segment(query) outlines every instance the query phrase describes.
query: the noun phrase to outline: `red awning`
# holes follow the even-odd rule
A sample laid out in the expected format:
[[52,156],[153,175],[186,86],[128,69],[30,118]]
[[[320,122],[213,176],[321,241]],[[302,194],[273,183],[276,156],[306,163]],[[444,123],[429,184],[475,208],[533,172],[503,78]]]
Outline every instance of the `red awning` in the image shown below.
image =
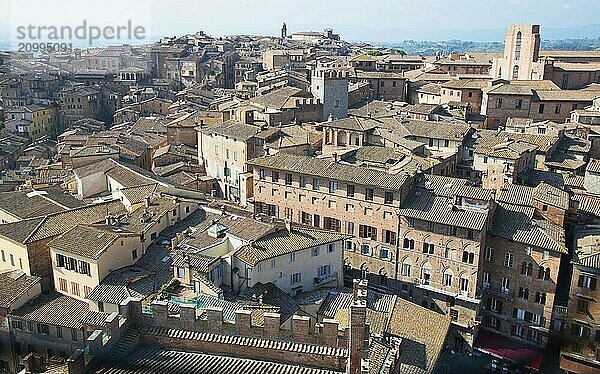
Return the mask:
[[542,351],[532,346],[512,340],[509,338],[487,330],[481,329],[478,334],[473,346],[478,350],[496,357],[509,360],[521,366],[538,371],[539,371],[542,363],[543,355]]

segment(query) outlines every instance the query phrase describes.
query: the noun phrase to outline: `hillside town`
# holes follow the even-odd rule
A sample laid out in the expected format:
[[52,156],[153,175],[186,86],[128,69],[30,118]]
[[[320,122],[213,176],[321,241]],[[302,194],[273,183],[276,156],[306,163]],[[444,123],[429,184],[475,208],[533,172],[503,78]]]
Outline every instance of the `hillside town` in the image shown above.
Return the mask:
[[542,25],[507,25],[504,51],[414,55],[376,45],[346,42],[335,30],[313,31],[289,30],[284,22],[276,36],[231,35],[217,38],[203,32],[163,38],[150,44],[109,46],[39,54],[9,51],[0,54],[0,373],[82,374],[87,373],[296,373],[301,374],[600,373],[600,127],[600,51],[541,50]]

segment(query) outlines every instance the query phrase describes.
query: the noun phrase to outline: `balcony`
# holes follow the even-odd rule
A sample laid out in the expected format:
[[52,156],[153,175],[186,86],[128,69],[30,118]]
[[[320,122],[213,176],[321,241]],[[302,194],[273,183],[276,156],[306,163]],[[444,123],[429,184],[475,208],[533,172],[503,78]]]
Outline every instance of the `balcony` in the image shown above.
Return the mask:
[[509,289],[501,287],[497,287],[490,285],[485,289],[490,293],[501,297],[502,297],[509,300],[514,300],[514,296],[515,292]]

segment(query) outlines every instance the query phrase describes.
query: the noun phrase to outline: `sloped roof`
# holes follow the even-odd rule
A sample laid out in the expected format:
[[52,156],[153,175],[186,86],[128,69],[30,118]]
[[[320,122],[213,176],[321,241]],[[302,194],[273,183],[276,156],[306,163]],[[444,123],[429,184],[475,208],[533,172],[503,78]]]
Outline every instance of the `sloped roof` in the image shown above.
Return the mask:
[[437,196],[425,189],[415,188],[409,194],[403,203],[399,211],[399,215],[425,221],[477,230],[482,230],[486,223],[489,213],[489,209],[471,209],[453,205],[453,199],[441,196]]
[[251,244],[243,246],[236,252],[235,256],[245,262],[253,266],[262,261],[298,251],[346,239],[348,235],[340,234],[336,232],[298,225],[293,225],[291,232],[283,229],[258,239]]
[[353,165],[333,162],[330,158],[316,158],[304,156],[281,153],[281,152],[273,155],[257,158],[248,161],[249,165],[287,171],[312,176],[353,183],[360,185],[371,186],[397,190],[401,188],[409,177],[403,173],[394,174],[390,174],[386,172]]
[[565,243],[564,229],[542,219],[537,219],[533,218],[534,208],[503,203],[498,203],[489,232],[493,235],[528,245],[546,249],[565,254],[568,253]]

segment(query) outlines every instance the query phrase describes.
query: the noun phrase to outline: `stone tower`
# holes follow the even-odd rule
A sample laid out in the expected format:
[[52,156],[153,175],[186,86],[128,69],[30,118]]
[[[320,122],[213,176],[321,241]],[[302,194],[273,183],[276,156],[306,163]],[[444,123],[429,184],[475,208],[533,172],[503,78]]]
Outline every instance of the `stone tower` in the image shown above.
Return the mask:
[[281,29],[281,36],[282,40],[285,40],[287,36],[287,27],[285,23],[286,22],[284,22]]
[[323,109],[322,120],[324,121],[328,119],[330,115],[336,119],[347,117],[348,107],[348,89],[349,73],[346,69],[316,68],[312,70],[311,79],[311,92],[315,98],[320,99],[323,104]]
[[505,48],[503,57],[494,59],[492,69],[493,77],[510,80],[538,80],[543,79],[543,62],[539,61],[540,37],[540,25],[510,25],[506,34],[505,41]]

